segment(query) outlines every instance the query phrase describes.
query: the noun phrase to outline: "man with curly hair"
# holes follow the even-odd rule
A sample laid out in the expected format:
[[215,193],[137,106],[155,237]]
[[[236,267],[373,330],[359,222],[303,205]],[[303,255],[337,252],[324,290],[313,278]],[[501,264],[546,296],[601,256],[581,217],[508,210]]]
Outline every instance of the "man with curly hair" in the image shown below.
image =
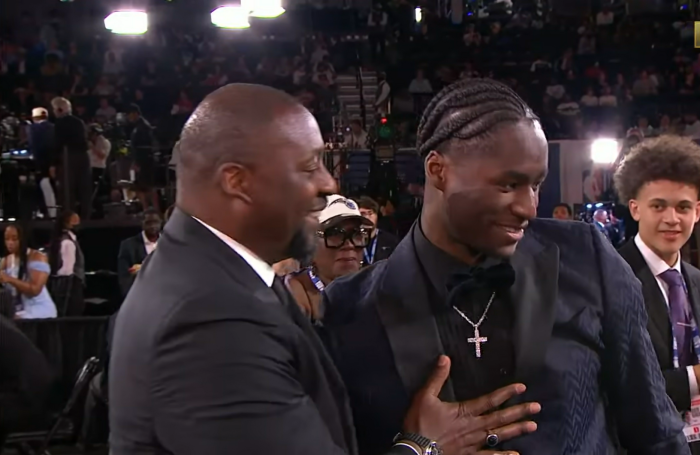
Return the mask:
[[[618,169],[614,177],[616,187],[621,200],[628,204],[632,216],[639,224],[639,233],[620,249],[620,254],[627,261],[642,284],[645,304],[649,316],[648,330],[665,379],[667,392],[680,412],[688,412],[691,407],[691,399],[699,394],[700,366],[700,338],[696,324],[700,313],[700,270],[681,260],[680,251],[692,234],[695,223],[700,219],[700,147],[690,139],[671,136],[663,136],[655,139],[644,141],[631,150]],[[692,447],[694,453],[700,453],[700,447]]]

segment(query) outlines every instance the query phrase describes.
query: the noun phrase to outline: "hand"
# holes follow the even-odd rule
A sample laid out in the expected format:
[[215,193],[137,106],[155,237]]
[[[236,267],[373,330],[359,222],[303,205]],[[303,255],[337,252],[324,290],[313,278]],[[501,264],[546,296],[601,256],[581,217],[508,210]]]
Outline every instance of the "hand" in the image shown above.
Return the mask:
[[446,403],[439,400],[438,395],[449,375],[450,361],[448,357],[442,355],[435,370],[423,388],[416,395],[404,421],[404,431],[419,434],[436,442],[446,455],[507,455],[518,455],[513,451],[501,452],[482,449],[486,442],[487,435],[491,433],[496,434],[501,442],[518,436],[536,431],[537,425],[532,421],[518,422],[523,418],[539,412],[542,407],[537,403],[525,403],[485,414],[514,396],[523,393],[526,388],[524,384],[513,384],[497,390],[487,395],[469,401],[458,403]]
[[48,172],[49,172],[49,176],[51,179],[55,179],[56,177],[56,167],[54,166],[50,166]]
[[135,264],[128,270],[132,275],[137,273],[141,268],[141,264]]
[[7,273],[3,272],[0,272],[0,284],[8,283],[10,278],[10,277]]

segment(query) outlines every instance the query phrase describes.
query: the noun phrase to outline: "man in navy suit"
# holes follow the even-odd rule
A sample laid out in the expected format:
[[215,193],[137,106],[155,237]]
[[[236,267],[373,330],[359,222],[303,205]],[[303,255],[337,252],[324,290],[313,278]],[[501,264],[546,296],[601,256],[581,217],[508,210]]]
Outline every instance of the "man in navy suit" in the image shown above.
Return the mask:
[[[700,271],[681,259],[680,251],[692,235],[694,226],[700,218],[700,204],[698,196],[700,189],[700,147],[690,139],[671,136],[664,136],[639,143],[627,156],[615,174],[615,184],[621,200],[627,202],[632,216],[639,224],[639,233],[618,250],[622,257],[626,260],[641,283],[645,306],[649,317],[648,331],[666,383],[666,390],[680,413],[691,411],[691,401],[700,395],[700,382],[699,347],[695,346],[698,319],[700,315]],[[695,432],[697,425],[689,425],[687,431],[691,436],[693,454],[700,454],[700,443]]]
[[548,145],[537,117],[513,90],[495,81],[471,79],[447,87],[429,104],[419,127],[417,148],[424,158],[426,179],[424,205],[419,219],[390,258],[349,277],[339,278],[326,289],[323,335],[347,387],[356,421],[360,454],[375,455],[390,445],[412,396],[426,378],[436,358],[443,353],[453,360],[449,381],[441,392],[447,400],[474,399],[508,383],[523,382],[529,389],[507,405],[526,400],[541,403],[542,411],[534,418],[539,430],[505,442],[495,431],[485,431],[481,444],[464,453],[494,453],[485,450],[516,451],[524,455],[609,455],[624,447],[630,454],[687,455],[682,423],[665,391],[663,378],[647,331],[641,288],[628,266],[595,227],[582,223],[535,219],[539,190],[548,170]]

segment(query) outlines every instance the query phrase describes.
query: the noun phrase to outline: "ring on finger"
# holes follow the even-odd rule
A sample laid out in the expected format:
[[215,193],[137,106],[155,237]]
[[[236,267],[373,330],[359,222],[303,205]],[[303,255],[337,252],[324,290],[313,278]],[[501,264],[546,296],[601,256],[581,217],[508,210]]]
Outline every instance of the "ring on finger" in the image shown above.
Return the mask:
[[490,448],[495,448],[499,443],[500,442],[499,437],[496,433],[489,432],[486,437],[486,446]]

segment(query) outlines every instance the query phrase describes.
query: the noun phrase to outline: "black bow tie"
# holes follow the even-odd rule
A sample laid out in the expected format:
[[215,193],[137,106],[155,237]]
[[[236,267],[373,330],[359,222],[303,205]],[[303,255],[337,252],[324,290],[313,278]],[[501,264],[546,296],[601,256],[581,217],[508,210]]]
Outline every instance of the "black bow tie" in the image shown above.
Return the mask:
[[447,290],[450,295],[454,294],[458,292],[472,291],[480,289],[489,289],[494,291],[507,289],[511,287],[515,280],[515,272],[512,266],[507,263],[501,263],[494,266],[486,268],[478,267],[472,268],[470,271],[457,273],[451,276],[447,283]]

